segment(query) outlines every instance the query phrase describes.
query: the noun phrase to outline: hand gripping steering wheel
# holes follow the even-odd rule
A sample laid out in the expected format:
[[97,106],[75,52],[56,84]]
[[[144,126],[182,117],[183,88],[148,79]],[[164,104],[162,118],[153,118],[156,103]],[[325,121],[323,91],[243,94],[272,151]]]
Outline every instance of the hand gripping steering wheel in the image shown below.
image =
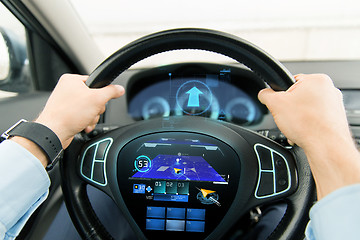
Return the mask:
[[[135,231],[139,239],[196,237],[205,239],[221,239],[238,220],[253,207],[281,200],[286,201],[288,206],[284,217],[269,238],[274,239],[302,239],[305,227],[308,220],[308,213],[315,195],[315,189],[310,169],[303,151],[297,147],[286,149],[267,138],[235,125],[197,117],[184,116],[143,121],[105,133],[101,136],[86,142],[74,141],[66,152],[61,163],[62,187],[67,208],[74,224],[83,239],[108,239],[112,238],[97,218],[90,204],[86,191],[86,185],[90,184],[108,194],[116,203]],[[275,90],[285,90],[294,83],[292,76],[281,64],[259,48],[240,38],[217,31],[201,29],[175,29],[150,35],[133,42],[116,52],[96,68],[89,78],[88,83],[91,88],[98,88],[108,85],[120,74],[139,61],[156,54],[173,50],[192,49],[209,51],[225,55],[247,66]],[[190,169],[169,164],[161,165],[166,160],[178,165],[180,160],[185,164],[200,161],[211,169],[200,179],[194,179],[182,172]],[[169,170],[167,177],[158,177],[156,170],[165,172]],[[179,220],[172,220],[171,212],[174,208],[180,211],[174,218]],[[179,184],[176,190],[169,190],[169,184]],[[166,191],[159,188],[160,183],[167,184]],[[173,174],[184,174],[176,178],[169,173],[174,170]],[[193,167],[193,172],[200,171],[198,167]],[[190,140],[192,144],[183,143]],[[183,157],[182,152],[188,154]]]

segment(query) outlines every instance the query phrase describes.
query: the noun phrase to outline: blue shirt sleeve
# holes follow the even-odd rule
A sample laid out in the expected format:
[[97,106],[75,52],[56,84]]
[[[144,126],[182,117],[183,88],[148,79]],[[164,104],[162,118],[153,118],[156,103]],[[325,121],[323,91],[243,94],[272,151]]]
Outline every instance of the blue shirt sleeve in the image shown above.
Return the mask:
[[324,239],[329,240],[337,240],[342,239],[351,240],[359,239],[360,233],[360,184],[356,184],[350,186],[344,187],[331,193],[322,199],[313,206],[310,211],[310,219],[306,231],[306,236],[308,240],[320,240]]
[[27,150],[20,145],[12,141],[6,140],[0,144],[0,239],[14,239],[19,233],[31,215],[36,209],[46,198],[48,194],[48,189],[50,185],[50,180],[46,171],[38,159]]

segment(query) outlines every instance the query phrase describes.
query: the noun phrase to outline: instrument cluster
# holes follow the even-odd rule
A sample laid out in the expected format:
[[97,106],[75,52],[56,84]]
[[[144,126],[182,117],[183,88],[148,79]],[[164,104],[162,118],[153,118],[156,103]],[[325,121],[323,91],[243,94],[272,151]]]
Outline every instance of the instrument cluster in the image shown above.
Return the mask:
[[248,69],[230,66],[197,63],[195,64],[188,64],[174,65],[158,68],[154,70],[133,76],[128,87],[128,112],[133,119],[138,120],[144,120],[159,117],[178,116],[183,115],[200,116],[234,123],[240,125],[251,125],[260,121],[265,112],[264,108],[257,99],[257,92],[264,87],[256,76]]

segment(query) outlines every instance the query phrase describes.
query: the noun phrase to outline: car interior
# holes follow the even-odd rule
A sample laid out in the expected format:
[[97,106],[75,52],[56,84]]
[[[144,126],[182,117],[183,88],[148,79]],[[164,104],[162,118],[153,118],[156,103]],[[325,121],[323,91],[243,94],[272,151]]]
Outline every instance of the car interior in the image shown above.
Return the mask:
[[[258,99],[258,92],[267,87],[278,91],[285,90],[294,82],[293,73],[327,73],[342,92],[348,120],[356,144],[360,148],[360,44],[345,42],[350,36],[359,37],[359,15],[350,25],[353,35],[344,33],[344,42],[338,42],[340,51],[347,46],[354,51],[344,57],[292,58],[277,59],[239,33],[235,35],[213,23],[205,28],[200,24],[169,24],[169,28],[155,27],[159,20],[154,14],[154,26],[150,27],[149,19],[145,19],[146,34],[139,30],[140,22],[134,21],[132,30],[125,17],[117,16],[122,22],[119,26],[130,33],[122,39],[104,40],[108,32],[97,38],[93,37],[93,31],[105,32],[111,28],[117,29],[115,21],[103,26],[98,24],[116,11],[102,1],[98,9],[94,9],[95,1],[75,0],[1,0],[0,13],[0,129],[2,133],[20,119],[34,120],[41,111],[61,75],[65,73],[89,75],[88,87],[98,88],[111,84],[119,84],[125,87],[126,95],[110,101],[95,130],[88,134],[80,132],[57,165],[48,173],[51,181],[48,199],[34,212],[17,239],[69,239],[69,234],[59,231],[59,225],[69,226],[77,232],[73,239],[292,239],[303,239],[309,210],[316,200],[316,192],[310,169],[303,151],[298,146],[290,146],[286,138],[277,127],[270,112]],[[138,14],[134,8],[133,15],[153,16],[145,9],[150,3],[145,4]],[[91,12],[98,12],[101,20],[93,20]],[[103,45],[114,45],[114,49],[103,51]],[[288,25],[287,29],[306,28]],[[298,51],[289,46],[283,51]],[[194,4],[195,13],[199,13],[198,5]],[[87,27],[94,22],[95,28]]]

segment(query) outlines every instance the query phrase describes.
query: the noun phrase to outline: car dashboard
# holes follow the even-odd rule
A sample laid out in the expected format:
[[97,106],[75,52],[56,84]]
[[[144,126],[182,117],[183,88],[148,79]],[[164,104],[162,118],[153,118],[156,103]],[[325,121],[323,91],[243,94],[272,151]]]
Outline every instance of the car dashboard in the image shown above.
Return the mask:
[[[278,129],[270,113],[264,105],[260,103],[257,97],[259,91],[267,86],[260,77],[242,64],[221,64],[198,62],[186,62],[149,68],[142,68],[130,69],[116,78],[114,83],[123,85],[127,91],[125,97],[111,101],[108,105],[103,120],[105,126],[118,127],[153,118],[165,118],[173,116],[186,115],[202,117],[220,121],[229,122],[257,132],[283,145],[288,145],[285,137]],[[284,65],[293,73],[313,73],[316,69],[328,73],[333,80],[335,85],[342,91],[349,124],[358,144],[360,144],[360,116],[359,112],[360,106],[360,85],[355,76],[345,76],[349,68],[355,68],[348,62],[285,62]],[[105,129],[98,129],[98,133]]]

